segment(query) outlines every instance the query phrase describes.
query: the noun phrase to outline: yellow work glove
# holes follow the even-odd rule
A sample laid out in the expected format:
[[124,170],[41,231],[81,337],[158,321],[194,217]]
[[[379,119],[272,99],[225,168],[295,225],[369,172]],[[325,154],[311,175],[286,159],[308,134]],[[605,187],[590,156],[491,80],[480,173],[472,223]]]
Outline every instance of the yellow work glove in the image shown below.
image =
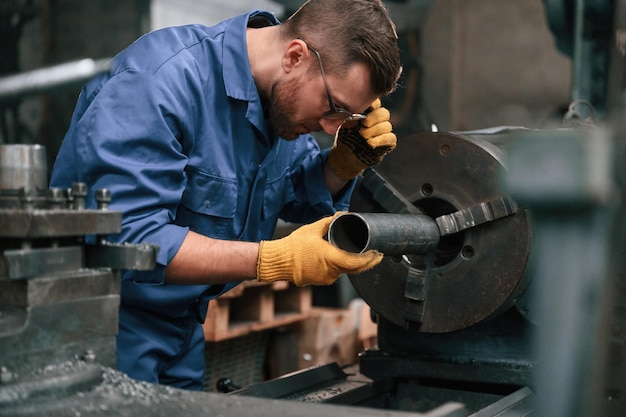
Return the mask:
[[287,236],[276,240],[268,240],[260,242],[257,264],[257,280],[261,282],[270,282],[280,280],[290,280],[298,286],[313,285],[331,285],[343,273],[359,273],[374,267],[383,260],[383,253],[372,250],[359,254],[350,253],[334,246],[325,239],[330,224],[335,216],[326,217],[311,224],[305,225],[300,227]]
[[385,155],[392,151],[396,145],[396,136],[392,131],[392,126],[390,122],[390,113],[386,108],[382,107],[380,99],[376,99],[366,111],[367,117],[355,124],[348,122],[338,129],[334,144],[329,154],[328,163],[332,171],[344,180],[349,180],[360,174],[366,167],[375,165],[381,162]]

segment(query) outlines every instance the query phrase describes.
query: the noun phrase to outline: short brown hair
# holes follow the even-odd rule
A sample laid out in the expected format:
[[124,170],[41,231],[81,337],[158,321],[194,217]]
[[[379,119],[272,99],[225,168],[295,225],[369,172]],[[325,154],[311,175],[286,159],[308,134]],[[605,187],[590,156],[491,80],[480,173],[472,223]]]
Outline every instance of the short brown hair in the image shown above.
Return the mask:
[[387,8],[380,0],[309,0],[281,25],[283,36],[290,38],[301,38],[319,51],[323,58],[325,71],[329,73],[342,71],[356,63],[363,63],[370,69],[372,92],[379,96],[387,95],[396,89],[398,79],[402,70],[396,30]]

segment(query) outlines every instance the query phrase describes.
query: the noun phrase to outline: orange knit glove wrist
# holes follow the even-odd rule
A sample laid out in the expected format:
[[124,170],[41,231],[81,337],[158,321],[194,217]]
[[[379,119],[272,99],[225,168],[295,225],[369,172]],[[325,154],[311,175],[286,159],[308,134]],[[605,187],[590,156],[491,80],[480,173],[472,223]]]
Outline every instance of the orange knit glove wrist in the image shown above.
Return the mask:
[[330,151],[328,159],[329,166],[341,179],[348,180],[360,174],[366,167],[375,165],[381,162],[384,157],[395,148],[397,139],[392,130],[392,126],[390,122],[390,112],[385,108],[381,106],[381,101],[377,98],[366,111],[367,117],[350,126],[343,126],[338,130],[333,147]]
[[324,218],[314,223],[302,226],[295,230],[289,235],[281,239],[264,241],[260,242],[257,264],[257,280],[261,282],[270,282],[280,280],[286,280],[294,282],[297,286],[314,285],[331,285],[343,273],[359,273],[374,267],[383,260],[383,254],[373,250],[360,254],[354,254],[340,249],[334,246],[325,239],[330,224],[335,216]]

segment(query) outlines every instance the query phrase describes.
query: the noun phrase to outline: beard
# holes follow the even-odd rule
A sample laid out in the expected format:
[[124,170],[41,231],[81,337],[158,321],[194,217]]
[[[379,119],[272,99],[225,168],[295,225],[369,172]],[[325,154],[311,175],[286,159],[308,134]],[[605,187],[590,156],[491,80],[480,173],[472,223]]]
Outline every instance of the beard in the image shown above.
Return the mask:
[[284,82],[278,82],[272,87],[269,105],[269,121],[277,135],[287,140],[293,140],[302,134],[298,132],[298,124],[294,122],[294,118],[297,101],[294,94],[298,87],[300,79],[294,79]]

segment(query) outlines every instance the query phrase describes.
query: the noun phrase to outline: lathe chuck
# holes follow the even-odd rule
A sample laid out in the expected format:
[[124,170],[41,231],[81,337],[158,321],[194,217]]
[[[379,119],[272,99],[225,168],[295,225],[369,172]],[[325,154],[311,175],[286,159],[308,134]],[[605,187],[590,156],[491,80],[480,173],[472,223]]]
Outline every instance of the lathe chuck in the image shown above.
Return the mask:
[[443,232],[435,251],[426,255],[386,256],[380,265],[362,274],[350,275],[350,279],[357,292],[370,306],[375,313],[398,326],[416,328],[419,332],[442,333],[467,328],[509,309],[526,287],[525,270],[529,254],[530,230],[528,214],[523,208],[504,208],[514,198],[503,193],[502,178],[506,174],[504,164],[504,148],[479,138],[446,133],[425,133],[398,139],[398,146],[381,164],[361,178],[353,195],[350,211],[375,213],[416,212],[441,220],[452,221],[453,229]]

